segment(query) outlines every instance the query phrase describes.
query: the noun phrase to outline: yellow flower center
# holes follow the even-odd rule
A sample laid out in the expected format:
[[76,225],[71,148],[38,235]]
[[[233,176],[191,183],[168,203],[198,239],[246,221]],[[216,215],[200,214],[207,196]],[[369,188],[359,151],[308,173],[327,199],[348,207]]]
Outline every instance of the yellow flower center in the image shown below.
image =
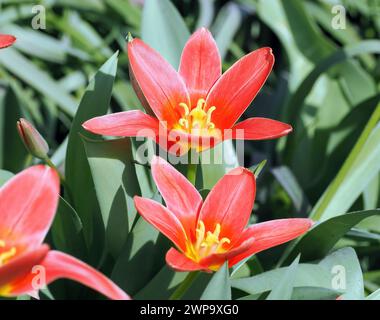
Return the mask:
[[221,227],[219,223],[217,223],[213,232],[205,230],[205,226],[202,220],[200,220],[197,227],[196,232],[196,239],[195,243],[191,243],[188,247],[187,254],[188,257],[198,262],[202,259],[212,254],[217,253],[222,253],[228,251],[224,248],[224,244],[228,244],[231,242],[229,238],[225,237],[219,239],[221,230]]
[[16,251],[16,247],[11,247],[7,249],[4,248],[6,248],[6,244],[5,241],[1,240],[0,241],[0,266],[4,265],[7,261],[9,261],[12,257],[16,255],[17,249]]
[[174,129],[182,130],[189,133],[196,134],[208,133],[214,129],[215,129],[215,124],[211,120],[212,114],[216,107],[214,106],[207,108],[206,101],[203,99],[199,99],[195,108],[191,109],[186,103],[180,103],[179,105],[184,111],[181,117],[176,125],[174,125]]

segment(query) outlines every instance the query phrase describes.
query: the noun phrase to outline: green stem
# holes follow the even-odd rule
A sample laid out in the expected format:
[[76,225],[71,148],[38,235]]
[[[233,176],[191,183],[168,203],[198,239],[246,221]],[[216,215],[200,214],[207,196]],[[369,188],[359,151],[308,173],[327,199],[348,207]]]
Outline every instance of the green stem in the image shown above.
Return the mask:
[[25,159],[24,164],[24,168],[26,168],[30,166],[32,162],[33,158],[33,156],[29,153],[28,153]]
[[190,182],[194,185],[195,185],[196,181],[197,165],[198,164],[193,164],[189,163],[188,166],[187,173],[187,177]]
[[[187,173],[187,177],[190,182],[195,186],[197,173],[197,167],[198,163],[197,159],[193,159],[192,159],[191,152],[189,152],[188,162]],[[193,162],[192,160],[193,160],[195,161]]]
[[189,288],[198,275],[199,273],[199,271],[194,271],[196,272],[189,272],[185,279],[184,280],[178,287],[170,297],[169,300],[178,300],[183,297],[183,296],[185,293]]

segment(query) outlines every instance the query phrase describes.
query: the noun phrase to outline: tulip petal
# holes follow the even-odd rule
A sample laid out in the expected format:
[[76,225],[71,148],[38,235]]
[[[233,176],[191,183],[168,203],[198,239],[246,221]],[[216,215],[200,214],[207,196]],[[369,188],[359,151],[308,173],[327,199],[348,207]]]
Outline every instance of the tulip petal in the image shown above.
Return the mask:
[[110,136],[142,137],[147,137],[155,139],[159,133],[159,121],[155,118],[146,114],[139,110],[134,110],[132,111],[120,112],[93,118],[87,121],[82,124],[83,128],[93,133]]
[[179,73],[182,77],[188,89],[192,105],[196,105],[198,99],[202,98],[204,99],[212,86],[221,75],[221,58],[216,43],[211,34],[206,28],[201,28],[190,37],[183,50],[179,69]]
[[138,39],[134,39],[128,43],[128,55],[131,68],[136,80],[151,108],[159,120],[167,121],[168,127],[177,122],[180,117],[180,110],[179,103],[185,103],[189,105],[189,96],[185,85],[181,77],[171,65],[161,57],[161,55],[142,41]]
[[232,129],[232,138],[236,139],[253,140],[263,140],[279,138],[288,134],[293,130],[291,126],[285,123],[270,119],[264,118],[249,118],[235,125]]
[[5,184],[0,190],[0,239],[7,241],[8,238],[12,243],[16,241],[25,245],[30,249],[39,247],[44,239],[51,225],[57,208],[59,196],[59,177],[55,170],[43,165],[38,165],[29,168],[16,175]]
[[196,226],[196,221],[199,210],[202,203],[202,198],[197,190],[186,178],[164,159],[158,157],[154,157],[151,162],[152,174],[157,187],[165,201],[167,208],[174,214],[180,222],[189,238],[195,230]]
[[221,76],[211,89],[206,99],[207,107],[215,106],[216,108],[212,115],[212,122],[219,128],[223,129],[232,127],[256,96],[259,91],[265,82],[271,71],[274,63],[274,57],[270,48],[261,48],[250,53],[239,60],[228,70]]
[[186,234],[184,229],[181,223],[178,219],[176,215],[166,208],[160,204],[150,199],[146,199],[141,197],[135,196],[134,199],[135,206],[137,210],[144,219],[151,224],[156,228],[168,238],[179,248],[184,251],[186,251]]
[[255,198],[256,188],[255,178],[252,172],[244,168],[240,167],[232,170],[220,179],[208,195],[204,203],[198,219],[204,222],[206,231],[214,231],[217,223],[221,226],[220,238],[226,237],[230,239],[232,245],[235,241],[239,239],[244,228],[247,224],[252,210]]
[[3,48],[5,48],[11,46],[16,40],[16,38],[14,36],[5,34],[0,34],[0,49]]
[[204,267],[203,267],[192,260],[188,258],[183,254],[178,251],[174,248],[170,248],[166,255],[166,261],[169,266],[176,271],[183,272],[190,272],[204,269]]
[[[39,265],[44,268],[46,273],[45,275],[46,285],[58,279],[68,279],[76,281],[97,291],[111,299],[118,300],[130,300],[129,296],[108,278],[93,268],[79,260],[69,255],[56,251],[49,251],[49,252]],[[36,288],[32,288],[33,279],[36,277],[36,273],[31,273],[27,276],[11,284],[11,290],[10,295],[14,296],[28,293],[29,294],[36,294]]]
[[4,265],[0,267],[0,296],[5,295],[9,284],[19,278],[27,275],[31,271],[34,266],[39,264],[44,259],[47,254],[49,250],[49,246],[45,245],[41,245],[39,248],[19,254]]
[[290,219],[281,219],[255,224],[244,230],[240,243],[243,244],[250,238],[254,238],[254,242],[250,248],[243,253],[232,258],[229,262],[231,266],[248,257],[254,254],[289,241],[294,239],[303,234],[312,226],[313,222],[311,219],[303,218],[292,218]]

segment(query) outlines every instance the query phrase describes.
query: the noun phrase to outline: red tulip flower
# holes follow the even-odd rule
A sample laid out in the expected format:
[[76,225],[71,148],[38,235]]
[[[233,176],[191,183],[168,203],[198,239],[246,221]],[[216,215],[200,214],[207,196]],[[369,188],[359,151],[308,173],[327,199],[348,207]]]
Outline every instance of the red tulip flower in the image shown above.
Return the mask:
[[128,42],[128,53],[131,78],[136,92],[146,109],[151,110],[152,116],[137,110],[111,114],[91,119],[82,124],[84,128],[94,133],[113,136],[126,136],[133,137],[140,136],[152,138],[170,152],[183,154],[191,148],[201,151],[211,147],[225,139],[263,140],[277,138],[288,134],[292,129],[290,125],[266,118],[251,118],[236,124],[237,121],[255,97],[265,82],[271,71],[274,63],[274,57],[270,48],[261,48],[243,57],[222,75],[221,70],[221,58],[211,33],[203,27],[191,36],[184,48],[178,72],[154,50],[138,38]]
[[16,40],[16,38],[14,36],[5,34],[0,34],[0,49],[8,47],[12,45]]
[[24,294],[37,295],[40,288],[35,286],[42,280],[46,283],[40,285],[47,285],[58,278],[66,278],[77,281],[99,292],[112,299],[130,299],[127,295],[109,279],[88,265],[67,254],[49,249],[48,245],[42,243],[52,223],[57,207],[59,196],[59,179],[57,174],[53,169],[39,165],[27,169],[13,177],[0,190],[0,296],[16,296]]
[[257,224],[246,227],[254,204],[256,187],[254,175],[248,170],[240,167],[232,170],[219,180],[203,202],[201,196],[195,188],[186,178],[163,159],[155,157],[152,162],[152,174],[156,184],[166,204],[167,208],[152,200],[139,197],[134,198],[136,208],[143,218],[155,227],[173,242],[176,248],[172,248],[167,252],[166,259],[169,266],[178,271],[217,271],[226,260],[230,268],[242,260],[256,253],[289,241],[305,233],[312,224],[312,220],[299,218],[275,220]]

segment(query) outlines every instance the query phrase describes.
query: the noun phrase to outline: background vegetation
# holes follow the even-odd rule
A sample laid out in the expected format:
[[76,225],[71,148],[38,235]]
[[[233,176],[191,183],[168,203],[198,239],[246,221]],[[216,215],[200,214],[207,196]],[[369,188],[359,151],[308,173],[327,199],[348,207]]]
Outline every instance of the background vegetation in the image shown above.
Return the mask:
[[[334,298],[339,294],[331,289],[331,266],[345,265],[348,284],[343,297],[359,299],[380,289],[380,212],[374,209],[379,206],[380,134],[380,40],[380,0],[238,0],[234,1],[202,0],[149,0],[144,1],[112,0],[53,0],[47,1],[1,0],[0,32],[14,34],[18,39],[14,46],[0,52],[0,180],[5,181],[10,175],[37,161],[28,155],[17,134],[15,123],[20,116],[32,121],[49,143],[53,162],[65,173],[67,184],[49,240],[52,246],[73,254],[99,268],[135,298],[167,298],[185,275],[171,272],[164,264],[164,255],[169,244],[143,221],[138,219],[131,199],[136,193],[159,199],[147,168],[133,162],[137,142],[124,139],[105,141],[84,132],[79,126],[84,120],[107,112],[108,108],[113,112],[141,108],[129,81],[125,38],[128,32],[148,42],[177,67],[182,48],[190,34],[200,26],[206,26],[213,32],[222,56],[224,70],[245,54],[260,47],[269,46],[273,48],[277,63],[265,86],[244,116],[263,116],[291,123],[295,132],[288,137],[272,142],[245,142],[245,166],[249,167],[268,160],[258,179],[258,194],[252,222],[287,217],[311,217],[320,223],[300,241],[260,254],[233,272],[232,279],[221,272],[218,276],[204,275],[194,284],[189,297],[223,297],[228,290],[217,289],[233,286],[233,298],[245,297],[251,299],[268,298]],[[52,286],[46,297],[65,298],[92,297],[92,293],[71,283],[62,281]],[[223,166],[217,166],[212,170],[204,170],[198,180],[200,189],[209,189],[224,172]],[[36,14],[32,9],[38,2],[46,8],[46,30],[33,30],[31,23]],[[334,29],[332,7],[338,4],[345,6],[347,16],[345,29]],[[234,157],[233,144],[224,149],[230,157]],[[294,259],[301,253],[301,264]],[[371,297],[380,297],[379,291]]]

